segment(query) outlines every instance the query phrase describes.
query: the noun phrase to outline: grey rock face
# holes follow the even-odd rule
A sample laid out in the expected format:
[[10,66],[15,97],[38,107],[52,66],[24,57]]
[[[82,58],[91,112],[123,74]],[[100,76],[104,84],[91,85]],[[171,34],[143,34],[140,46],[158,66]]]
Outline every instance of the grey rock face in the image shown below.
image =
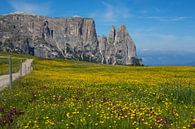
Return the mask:
[[106,39],[106,37],[99,37],[100,49],[102,52],[103,60],[102,62],[109,64],[116,65],[114,64],[125,65],[142,65],[142,61],[141,60],[137,58],[136,51],[136,47],[125,26],[123,25],[122,24],[118,30],[117,31],[113,25],[111,31]]
[[40,16],[36,16],[23,14],[13,14],[11,15],[0,16],[0,51],[7,51],[20,53],[25,54],[29,54],[44,58],[60,58],[69,59],[90,61],[99,63],[114,64],[132,64],[131,57],[136,57],[136,53],[135,46],[127,31],[123,25],[117,32],[113,26],[112,30],[108,37],[99,37],[99,42],[98,40],[95,27],[95,23],[93,19],[87,18],[76,17],[68,18],[52,18]]

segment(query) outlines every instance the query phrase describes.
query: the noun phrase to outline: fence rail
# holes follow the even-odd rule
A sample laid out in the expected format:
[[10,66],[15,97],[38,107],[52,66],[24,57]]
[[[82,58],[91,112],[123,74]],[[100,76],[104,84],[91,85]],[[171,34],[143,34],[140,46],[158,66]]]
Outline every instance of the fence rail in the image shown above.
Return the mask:
[[[6,59],[8,60],[4,63],[8,65],[7,68],[8,71],[6,72],[8,72],[7,75],[1,75],[0,78],[0,84],[1,82],[0,86],[3,86],[3,84],[7,84],[9,83],[8,87],[9,86],[11,89],[12,85],[12,81],[15,79],[25,75],[25,74],[29,73],[32,69],[31,65],[32,61],[32,59],[31,59],[14,57],[13,58],[10,54],[9,56],[0,56],[0,59]],[[17,65],[17,66],[19,70],[15,71],[16,73],[13,72],[13,59],[17,59],[21,61],[17,61],[19,62]],[[25,59],[25,61],[23,60]]]
[[[11,55],[12,59],[28,59],[26,58],[16,57],[12,57]],[[8,56],[0,56],[0,58],[7,59],[10,57]]]

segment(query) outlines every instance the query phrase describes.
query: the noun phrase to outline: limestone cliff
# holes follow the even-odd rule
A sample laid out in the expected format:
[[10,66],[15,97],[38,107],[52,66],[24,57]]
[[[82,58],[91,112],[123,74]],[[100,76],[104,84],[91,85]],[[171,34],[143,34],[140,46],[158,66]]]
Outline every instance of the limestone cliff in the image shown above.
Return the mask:
[[141,60],[137,58],[136,51],[136,47],[125,26],[123,25],[122,24],[118,30],[117,31],[113,25],[111,31],[108,36],[109,37],[99,37],[100,51],[102,55],[103,58],[101,62],[108,64],[112,64],[113,65],[117,64],[122,65],[140,65],[142,64]]
[[74,17],[68,18],[53,18],[23,14],[13,14],[9,15],[0,16],[0,51],[7,51],[33,55],[44,58],[59,58],[79,60],[90,61],[99,63],[114,64],[124,64],[126,65],[135,63],[131,59],[136,58],[136,54],[135,45],[129,35],[125,27],[126,26],[121,26],[119,30],[116,31],[114,27],[112,27],[112,30],[108,37],[100,37],[98,42],[98,40],[95,27],[95,23],[93,19],[89,18]]

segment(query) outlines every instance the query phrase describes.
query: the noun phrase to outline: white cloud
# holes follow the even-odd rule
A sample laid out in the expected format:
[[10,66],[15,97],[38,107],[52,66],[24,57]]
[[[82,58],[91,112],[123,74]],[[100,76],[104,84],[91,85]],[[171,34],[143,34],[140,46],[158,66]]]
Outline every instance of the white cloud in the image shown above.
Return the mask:
[[115,15],[114,6],[111,5],[107,3],[103,2],[103,4],[106,8],[104,15],[103,13],[103,17],[104,17],[106,21],[111,21],[115,20],[116,16]]
[[143,14],[148,14],[150,12],[147,10],[141,10],[139,11],[138,12],[138,13]]
[[48,15],[50,12],[50,7],[48,3],[43,3],[45,4],[41,3],[30,3],[26,1],[23,1],[19,0],[17,1],[10,1],[9,3],[13,9],[14,11],[19,12],[23,12],[32,14],[41,15]]
[[118,2],[114,4],[114,3],[111,4],[106,2],[102,2],[102,4],[104,8],[104,9],[100,11],[101,10],[97,10],[91,13],[90,16],[97,19],[102,19],[103,22],[108,22],[106,23],[110,22],[109,23],[117,22],[122,19],[125,20],[123,19],[127,19],[131,17],[132,15],[131,16],[129,8],[125,6],[122,2]]
[[154,16],[149,16],[151,17],[146,17],[146,18],[159,21],[170,22],[175,22],[180,21],[191,18],[189,17],[182,17],[176,16],[172,17],[168,17]]
[[168,34],[157,32],[155,31],[157,30],[153,30],[143,31],[139,30],[132,33],[132,35],[136,43],[137,47],[141,49],[159,50],[178,50],[182,51],[183,50],[190,51],[194,51],[195,45],[195,37],[191,36],[177,36],[172,34]]
[[158,8],[154,8],[155,12],[159,12],[157,13],[161,12],[165,11]]

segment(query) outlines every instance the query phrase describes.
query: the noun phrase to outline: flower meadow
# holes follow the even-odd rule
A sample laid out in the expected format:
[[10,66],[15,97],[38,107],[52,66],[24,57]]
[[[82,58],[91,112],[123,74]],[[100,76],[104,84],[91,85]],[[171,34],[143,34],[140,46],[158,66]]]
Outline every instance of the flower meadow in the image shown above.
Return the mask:
[[0,93],[0,128],[27,129],[76,129],[106,129],[110,128],[115,129],[184,129],[191,129],[195,128],[195,67],[178,67],[174,66],[164,67],[153,67],[117,66],[101,65],[92,63],[66,60],[53,60],[35,59],[33,65],[34,70],[26,76],[21,78],[13,83],[13,87],[10,89],[8,88],[1,92]]

